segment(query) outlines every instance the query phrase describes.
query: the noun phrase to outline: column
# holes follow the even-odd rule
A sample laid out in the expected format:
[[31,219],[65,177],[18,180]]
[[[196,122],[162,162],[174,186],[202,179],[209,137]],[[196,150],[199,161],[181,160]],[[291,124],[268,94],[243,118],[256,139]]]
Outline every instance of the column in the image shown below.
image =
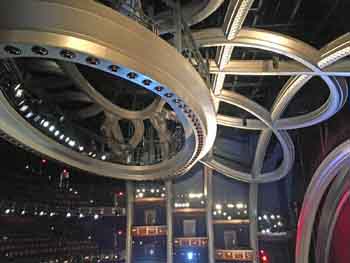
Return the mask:
[[167,230],[167,263],[173,263],[173,188],[172,181],[170,180],[165,183],[166,189],[166,210]]
[[249,209],[250,227],[249,231],[250,235],[250,244],[251,248],[253,251],[253,263],[259,263],[259,259],[258,240],[258,184],[254,183],[251,183],[249,187]]
[[134,187],[133,182],[129,181],[126,183],[127,199],[127,216],[126,237],[126,263],[132,263],[132,232],[134,213]]
[[175,40],[175,46],[180,53],[182,52],[182,16],[181,12],[182,12],[181,8],[181,4],[180,0],[176,0],[174,11],[174,17],[176,29]]
[[214,238],[213,217],[212,211],[213,205],[213,172],[211,168],[204,166],[204,192],[206,195],[206,201],[207,205],[206,210],[206,219],[208,243],[208,263],[215,263],[215,255]]

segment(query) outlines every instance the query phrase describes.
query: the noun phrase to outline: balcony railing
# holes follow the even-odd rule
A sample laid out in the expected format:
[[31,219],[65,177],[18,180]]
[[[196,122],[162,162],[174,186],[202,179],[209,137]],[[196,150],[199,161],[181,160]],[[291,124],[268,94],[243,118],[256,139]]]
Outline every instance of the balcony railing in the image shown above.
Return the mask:
[[162,236],[166,236],[167,232],[167,226],[134,226],[132,230],[132,235],[135,237],[147,237]]
[[253,251],[251,250],[216,250],[215,256],[216,260],[233,261],[251,261],[253,258]]
[[175,246],[180,248],[189,247],[207,247],[208,243],[208,238],[206,237],[184,237],[180,238],[175,238],[174,242]]

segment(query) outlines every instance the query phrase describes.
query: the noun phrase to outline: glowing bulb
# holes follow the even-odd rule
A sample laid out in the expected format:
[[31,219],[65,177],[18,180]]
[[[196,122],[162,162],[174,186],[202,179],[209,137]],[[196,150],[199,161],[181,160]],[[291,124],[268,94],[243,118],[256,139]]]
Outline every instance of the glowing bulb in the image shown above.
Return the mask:
[[187,259],[189,260],[193,260],[194,255],[193,252],[187,252]]
[[23,96],[24,90],[22,89],[17,89],[15,95],[16,98],[19,98]]
[[218,210],[221,210],[222,209],[222,205],[220,204],[216,204],[215,208]]
[[244,208],[244,207],[243,203],[237,203],[236,205],[237,209],[240,209]]
[[21,112],[24,112],[28,110],[29,108],[29,106],[27,105],[23,105],[20,109]]

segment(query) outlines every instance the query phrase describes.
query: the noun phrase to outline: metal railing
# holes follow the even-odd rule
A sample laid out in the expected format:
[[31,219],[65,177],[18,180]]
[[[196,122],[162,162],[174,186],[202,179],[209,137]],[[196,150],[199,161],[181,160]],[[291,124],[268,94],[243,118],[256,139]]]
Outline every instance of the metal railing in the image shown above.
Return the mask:
[[[182,54],[191,64],[195,68],[210,89],[212,86],[210,82],[209,60],[206,58],[204,58],[197,45],[193,37],[190,29],[181,12],[181,9],[176,7],[172,2],[168,2],[169,6],[173,9],[174,24],[180,25],[181,27],[180,32],[176,32],[176,34],[182,33],[180,37],[182,44],[181,48],[177,47]],[[159,35],[159,26],[154,20],[143,13],[142,10],[138,10],[136,9],[125,1],[122,3],[114,0],[110,0],[110,7],[114,9],[120,13],[134,20],[154,33]]]
[[159,34],[159,30],[157,25],[154,20],[143,13],[142,10],[138,10],[134,8],[131,4],[126,1],[110,0],[96,0],[96,2],[103,4],[107,6],[132,19],[140,24],[154,33],[158,35]]
[[209,64],[209,60],[208,59],[203,57],[202,53],[200,51],[198,46],[195,41],[193,37],[190,29],[187,23],[183,17],[182,15],[181,17],[182,21],[182,36],[183,42],[182,53],[189,61],[201,76],[206,83],[209,88],[211,87],[210,78]]

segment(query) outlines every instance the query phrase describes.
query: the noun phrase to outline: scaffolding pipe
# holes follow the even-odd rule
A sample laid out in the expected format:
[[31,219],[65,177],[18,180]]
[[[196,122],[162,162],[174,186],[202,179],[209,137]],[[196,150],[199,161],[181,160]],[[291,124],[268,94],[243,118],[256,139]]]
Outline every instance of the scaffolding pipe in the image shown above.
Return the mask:
[[212,213],[213,201],[213,173],[212,169],[206,166],[204,166],[204,175],[205,189],[204,191],[206,194],[207,205],[206,210],[206,225],[207,229],[208,245],[208,263],[215,263],[215,255],[214,238],[213,217]]
[[126,263],[131,263],[133,262],[132,257],[132,230],[134,214],[134,187],[133,182],[129,181],[126,183],[127,193],[127,218],[126,239]]
[[166,189],[166,210],[167,218],[166,216],[167,224],[167,263],[173,263],[173,188],[172,181],[170,180],[165,183]]

